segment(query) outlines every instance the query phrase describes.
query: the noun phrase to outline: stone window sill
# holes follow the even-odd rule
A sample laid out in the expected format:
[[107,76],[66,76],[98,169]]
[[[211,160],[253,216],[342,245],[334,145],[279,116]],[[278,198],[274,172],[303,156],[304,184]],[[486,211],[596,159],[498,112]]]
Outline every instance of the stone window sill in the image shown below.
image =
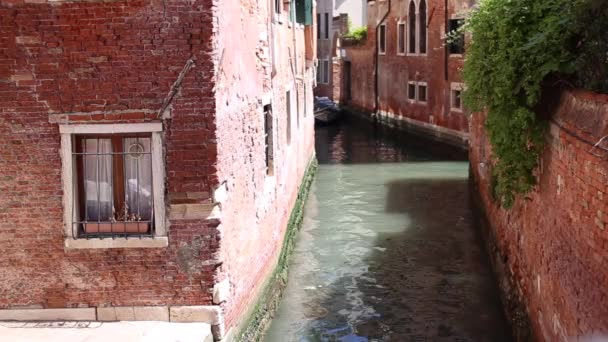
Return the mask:
[[73,239],[71,238],[65,239],[65,249],[99,249],[122,248],[164,248],[168,246],[168,237],[155,237],[143,238],[135,237],[133,238],[116,238],[94,239]]

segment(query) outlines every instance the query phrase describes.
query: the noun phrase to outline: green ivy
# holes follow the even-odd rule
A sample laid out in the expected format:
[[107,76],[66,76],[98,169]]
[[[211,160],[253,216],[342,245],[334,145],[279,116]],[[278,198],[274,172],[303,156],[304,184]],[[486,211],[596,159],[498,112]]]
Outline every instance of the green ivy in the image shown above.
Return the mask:
[[[494,192],[504,207],[510,207],[518,194],[526,193],[534,187],[536,179],[534,175],[543,146],[546,121],[538,116],[534,110],[540,99],[544,84],[549,76],[560,75],[574,75],[586,59],[583,47],[598,41],[597,35],[583,43],[580,38],[585,26],[578,22],[583,14],[589,14],[591,7],[604,0],[482,0],[467,20],[466,29],[473,38],[468,48],[463,75],[466,86],[464,101],[468,108],[473,112],[487,111],[488,115],[486,123],[489,138],[494,150],[492,176],[495,180]],[[601,36],[607,22],[597,23],[597,31]],[[608,84],[607,79],[599,81]],[[603,52],[605,58],[606,50],[604,45]]]
[[364,27],[360,27],[353,29],[349,27],[349,31],[345,34],[344,33],[343,38],[350,39],[355,41],[359,43],[365,41],[367,38],[367,26],[362,26]]

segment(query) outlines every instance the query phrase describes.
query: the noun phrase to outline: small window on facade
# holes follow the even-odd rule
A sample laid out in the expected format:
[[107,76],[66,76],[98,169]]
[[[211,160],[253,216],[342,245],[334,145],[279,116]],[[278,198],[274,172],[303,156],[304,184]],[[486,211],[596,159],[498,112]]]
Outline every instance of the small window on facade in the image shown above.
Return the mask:
[[379,53],[381,54],[385,54],[386,52],[386,25],[384,24],[379,27]]
[[416,99],[416,86],[415,82],[412,82],[408,83],[408,99],[412,101],[415,101]]
[[465,40],[464,33],[462,29],[464,23],[464,19],[450,19],[448,29],[450,38],[449,39],[449,54],[463,54],[465,51]]
[[274,0],[274,11],[276,14],[280,14],[281,12],[282,0]]
[[397,37],[398,41],[398,48],[397,53],[400,54],[405,54],[405,23],[399,22],[401,23],[398,23]]
[[322,28],[321,21],[321,14],[319,13],[317,13],[317,39],[321,39],[321,26]]
[[301,107],[299,93],[298,91],[295,92],[296,102],[296,128],[299,129],[301,111]]
[[316,78],[317,84],[321,84],[323,81],[323,61],[321,60],[319,60],[319,65],[318,63]]
[[409,23],[409,34],[408,51],[411,55],[416,53],[416,10],[414,1],[410,1],[408,17]]
[[265,159],[266,171],[267,175],[273,175],[274,168],[273,164],[274,160],[273,132],[273,122],[272,107],[270,104],[264,106],[264,123],[265,145]]
[[292,112],[292,100],[291,96],[292,92],[287,90],[286,95],[286,112],[287,110],[286,117],[286,134],[287,144],[290,144],[291,140],[291,132]]
[[154,205],[152,171],[152,143],[151,134],[135,134],[75,135],[73,139],[73,153],[76,170],[76,184],[78,202],[72,208],[77,211],[73,229],[78,237],[100,237],[105,236],[154,235]]
[[329,13],[325,13],[324,16],[325,16],[324,29],[324,37],[325,39],[329,39]]
[[418,101],[421,102],[427,102],[427,87],[426,83],[419,83],[418,86]]
[[426,54],[427,50],[427,45],[426,47],[427,39],[427,13],[426,4],[425,0],[421,0],[419,7],[419,20],[420,26],[419,24],[420,29],[419,30],[420,34],[419,41],[419,53]]
[[330,65],[329,60],[323,60],[323,83],[328,84],[330,83]]
[[451,109],[456,111],[460,111],[463,109],[462,102],[462,85],[457,83],[453,84],[452,83],[451,96]]

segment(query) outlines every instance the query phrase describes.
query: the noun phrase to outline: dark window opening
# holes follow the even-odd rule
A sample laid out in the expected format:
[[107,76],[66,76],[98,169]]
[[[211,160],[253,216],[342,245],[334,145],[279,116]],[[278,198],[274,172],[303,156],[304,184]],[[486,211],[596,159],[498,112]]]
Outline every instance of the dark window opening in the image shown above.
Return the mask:
[[287,91],[286,94],[286,111],[287,109],[286,118],[287,119],[286,126],[286,134],[287,144],[290,144],[291,140],[291,127],[292,117],[291,119],[292,113],[292,106],[291,91]]
[[137,235],[153,235],[154,228],[151,141],[151,134],[108,134],[104,135],[75,135],[74,140],[74,154],[76,168],[77,202],[74,206],[76,220],[73,227],[78,237],[126,236]]
[[410,2],[408,19],[409,21],[409,37],[408,52],[414,54],[412,53],[416,53],[416,10],[415,6],[414,1]]
[[403,23],[399,23],[398,26],[398,53],[403,54],[405,53],[405,24]]
[[460,90],[452,90],[452,108],[458,109],[462,109],[462,98],[461,100],[462,95],[462,91]]
[[329,14],[327,13],[324,14],[325,19],[324,26],[324,37],[325,39],[329,39]]
[[321,39],[321,14],[319,13],[317,13],[317,39]]
[[462,28],[464,24],[464,19],[450,19],[448,28],[449,42],[448,47],[449,45],[449,54],[463,54],[465,51],[465,41],[464,32]]
[[264,106],[264,123],[265,145],[265,161],[266,171],[267,175],[273,175],[274,169],[274,157],[273,134],[273,122],[272,107],[270,104]]
[[426,4],[425,0],[421,0],[419,10],[420,33],[419,44],[419,52],[424,55],[427,51],[427,26],[426,28],[427,22],[427,11]]
[[418,88],[418,101],[422,102],[426,102],[427,100],[427,86],[425,85],[419,85]]
[[281,12],[282,0],[274,0],[274,11],[276,14],[280,14]]
[[416,85],[412,83],[411,83],[409,84],[408,85],[408,99],[411,100],[416,100]]
[[382,25],[378,28],[380,28],[379,37],[379,52],[381,53],[385,53],[386,51],[386,25]]

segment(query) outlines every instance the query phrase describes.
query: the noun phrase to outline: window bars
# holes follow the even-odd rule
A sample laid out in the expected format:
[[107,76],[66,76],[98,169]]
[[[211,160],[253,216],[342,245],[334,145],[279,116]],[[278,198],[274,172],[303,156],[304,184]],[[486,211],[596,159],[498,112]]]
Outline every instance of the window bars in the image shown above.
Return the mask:
[[73,154],[75,169],[73,184],[74,188],[72,238],[141,237],[154,236],[154,209],[152,173],[151,134],[113,134],[111,135],[75,135],[73,139]]

